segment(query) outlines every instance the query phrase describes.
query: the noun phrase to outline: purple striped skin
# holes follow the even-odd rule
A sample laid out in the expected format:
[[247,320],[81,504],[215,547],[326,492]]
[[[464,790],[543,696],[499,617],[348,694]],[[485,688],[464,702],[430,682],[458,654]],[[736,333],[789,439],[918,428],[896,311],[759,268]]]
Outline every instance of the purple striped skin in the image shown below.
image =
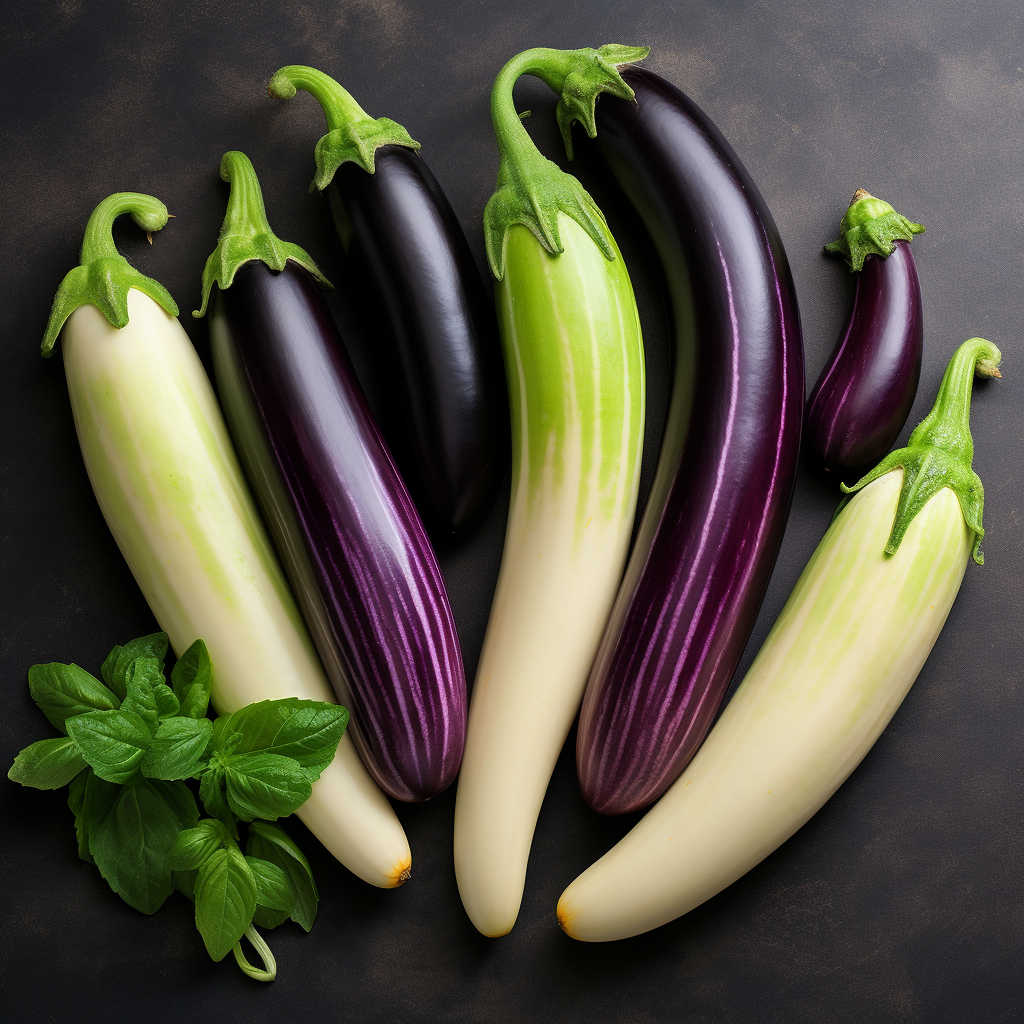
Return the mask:
[[278,273],[257,261],[242,265],[227,291],[215,291],[211,334],[216,375],[229,426],[338,698],[351,711],[350,732],[371,774],[388,794],[403,801],[422,801],[440,794],[457,776],[465,739],[467,696],[460,647],[443,580],[419,516],[383,442],[327,307],[312,276],[291,261]]
[[[665,269],[674,313],[678,365],[693,370],[678,377],[672,405],[691,403],[689,423],[679,416],[678,465],[658,467],[671,475],[666,498],[658,508],[654,492],[588,684],[578,731],[577,764],[582,791],[593,809],[610,814],[632,812],[658,799],[692,758],[709,730],[751,632],[778,554],[790,506],[798,463],[804,394],[802,338],[796,296],[782,240],[756,187],[716,127],[696,105],[671,84],[644,69],[630,68],[622,76],[637,94],[635,103],[604,95],[597,104],[597,147],[650,232]],[[662,453],[673,450],[672,438],[666,438]]]
[[842,334],[808,401],[805,448],[815,464],[849,482],[880,461],[894,444],[911,411],[919,382],[923,349],[923,321],[920,283],[909,243],[897,239],[893,253],[885,259],[869,254],[858,277],[853,305]]

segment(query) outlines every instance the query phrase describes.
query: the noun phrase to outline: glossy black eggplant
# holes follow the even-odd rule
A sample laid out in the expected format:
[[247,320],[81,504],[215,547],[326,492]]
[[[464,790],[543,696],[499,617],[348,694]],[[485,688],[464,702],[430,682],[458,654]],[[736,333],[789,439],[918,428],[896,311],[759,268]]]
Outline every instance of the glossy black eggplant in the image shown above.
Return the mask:
[[907,420],[917,392],[923,352],[923,320],[920,284],[909,240],[925,229],[898,214],[890,205],[859,189],[841,223],[841,239],[826,246],[826,251],[843,255],[858,275],[853,305],[838,343],[812,391],[807,410],[804,450],[817,466],[846,480],[856,479],[888,453]]
[[[697,750],[711,725],[753,627],[781,544],[795,483],[803,412],[803,353],[796,295],[782,241],[763,199],[734,152],[705,113],[676,87],[649,71],[629,66],[620,75],[636,96],[633,102],[601,93],[600,51],[575,51],[592,57],[586,73],[571,74],[557,113],[568,144],[572,119],[580,119],[596,139],[596,148],[647,227],[665,270],[672,304],[677,345],[675,383],[656,477],[627,571],[588,682],[578,732],[577,767],[585,798],[599,812],[622,813],[644,807],[664,792]],[[591,95],[580,88],[585,80],[595,81],[596,114]]]
[[505,466],[508,446],[508,407],[493,309],[464,234],[448,200],[405,129],[386,118],[371,119],[336,81],[310,67],[290,66],[277,71],[270,84],[270,95],[286,99],[302,88],[314,95],[324,108],[330,132],[317,144],[315,188],[326,190],[340,238],[368,285],[375,322],[386,336],[380,350],[388,413],[384,423],[387,439],[424,519],[437,534],[466,531],[489,509]]
[[276,238],[267,226],[259,186],[249,161],[241,153],[228,153],[220,173],[233,184],[221,238],[204,274],[204,306],[213,289],[211,339],[216,377],[225,413],[242,460],[338,698],[350,709],[352,738],[372,775],[389,794],[403,801],[423,800],[441,793],[456,776],[464,744],[467,696],[458,637],[438,564],[417,512],[383,442],[313,274],[320,275],[305,252]]

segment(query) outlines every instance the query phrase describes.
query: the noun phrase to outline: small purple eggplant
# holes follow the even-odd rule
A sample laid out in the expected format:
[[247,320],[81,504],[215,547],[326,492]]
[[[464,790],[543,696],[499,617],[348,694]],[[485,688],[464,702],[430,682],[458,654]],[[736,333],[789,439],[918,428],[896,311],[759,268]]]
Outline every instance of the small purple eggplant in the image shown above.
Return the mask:
[[202,315],[212,294],[211,342],[215,372],[224,411],[241,459],[336,693],[350,711],[352,737],[370,772],[386,792],[399,800],[418,801],[438,795],[453,781],[461,761],[466,727],[467,695],[459,643],[443,580],[422,523],[384,444],[318,286],[327,283],[303,249],[278,239],[267,224],[259,183],[248,157],[234,151],[223,156],[221,175],[232,186],[220,239],[204,270]]
[[814,464],[845,479],[855,479],[889,452],[909,416],[919,382],[923,345],[923,327],[920,282],[908,242],[925,228],[902,217],[890,205],[858,189],[841,223],[841,238],[825,247],[826,252],[842,254],[858,277],[854,301],[841,338],[817,382],[807,406],[806,449]]

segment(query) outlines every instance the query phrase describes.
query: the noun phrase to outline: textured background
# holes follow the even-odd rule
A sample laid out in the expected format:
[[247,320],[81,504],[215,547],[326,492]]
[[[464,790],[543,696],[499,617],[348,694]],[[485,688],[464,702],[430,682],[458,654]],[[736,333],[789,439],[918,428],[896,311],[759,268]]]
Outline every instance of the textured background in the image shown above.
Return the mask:
[[[379,392],[364,356],[374,332],[352,317],[325,203],[306,192],[323,117],[308,96],[284,105],[265,98],[266,79],[282,63],[311,63],[338,77],[374,116],[385,114],[407,125],[451,199],[484,269],[480,219],[498,165],[488,120],[488,87],[506,58],[529,45],[651,44],[649,66],[689,92],[715,120],[759,184],[789,249],[802,309],[809,385],[832,348],[853,291],[849,273],[821,255],[855,187],[868,188],[929,229],[913,242],[924,293],[926,359],[912,424],[930,407],[948,355],[969,335],[988,336],[1004,349],[1006,379],[977,389],[974,419],[975,467],[987,486],[985,568],[969,567],[958,602],[918,682],[876,747],[826,807],[774,855],[721,895],[676,923],[634,940],[595,947],[574,943],[559,932],[553,911],[560,890],[633,824],[594,816],[580,798],[568,747],[541,812],[519,924],[504,940],[481,939],[461,911],[450,857],[454,791],[427,805],[398,807],[413,847],[415,879],[399,891],[374,891],[337,866],[295,822],[323,896],[313,934],[288,924],[271,935],[281,978],[267,988],[206,957],[186,900],[176,895],[151,921],[125,906],[77,855],[65,798],[1,783],[0,1001],[11,1020],[289,1020],[302,1018],[370,1022],[862,1022],[1017,1021],[1022,1017],[1021,757],[1022,533],[1022,183],[1024,163],[1024,10],[1019,3],[863,0],[854,7],[799,2],[446,2],[130,2],[114,5],[7,0],[0,15],[0,52],[6,72],[0,128],[0,201],[5,272],[0,315],[0,507],[3,515],[0,545],[0,765],[50,728],[29,700],[24,672],[31,663],[72,659],[95,671],[110,646],[156,627],[100,515],[81,463],[60,363],[37,357],[53,292],[76,258],[87,214],[110,191],[141,190],[160,196],[177,216],[150,249],[129,224],[116,233],[124,254],[171,289],[198,350],[208,360],[207,326],[186,316],[198,304],[201,267],[216,238],[227,194],[216,170],[226,148],[245,149],[261,175],[273,228],[307,248],[339,289],[331,299],[372,396]],[[441,555],[471,677],[476,662],[500,555],[508,491],[475,536]],[[665,408],[668,335],[656,274],[631,218],[601,194],[640,297],[650,373],[647,480]],[[837,495],[805,471],[799,479],[788,535],[745,661],[752,657],[829,520]],[[545,152],[560,159],[548,90],[530,79],[516,93]]]

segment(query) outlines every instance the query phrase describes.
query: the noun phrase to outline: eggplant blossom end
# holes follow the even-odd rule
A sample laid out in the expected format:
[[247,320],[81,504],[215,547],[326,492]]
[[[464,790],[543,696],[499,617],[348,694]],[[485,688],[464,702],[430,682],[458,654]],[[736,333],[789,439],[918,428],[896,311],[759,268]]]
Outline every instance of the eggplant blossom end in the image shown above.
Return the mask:
[[925,231],[924,225],[912,222],[900,214],[889,204],[873,196],[859,188],[840,224],[840,238],[826,245],[823,250],[828,254],[844,256],[853,272],[861,271],[867,255],[878,255],[884,259],[894,252],[896,240],[911,241],[914,235]]
[[891,470],[902,469],[904,476],[894,521],[885,552],[889,556],[896,553],[911,522],[932,497],[946,486],[957,495],[966,524],[976,534],[972,554],[976,564],[984,564],[981,543],[985,532],[983,526],[984,490],[981,480],[972,469],[973,445],[969,424],[969,417],[973,377],[1002,377],[997,367],[1002,357],[996,346],[984,339],[974,338],[960,346],[948,365],[933,409],[915,429],[906,448],[893,452],[853,486],[840,485],[845,494],[852,495]]
[[100,202],[89,219],[81,252],[81,264],[66,275],[57,291],[41,347],[43,357],[51,356],[64,324],[78,306],[89,304],[96,305],[114,328],[121,329],[129,323],[128,293],[133,288],[149,296],[172,316],[178,316],[178,305],[164,286],[135,269],[117,251],[112,238],[112,221],[124,213],[130,213],[138,226],[148,234],[163,229],[169,216],[163,203],[152,197],[137,193],[117,193]]

